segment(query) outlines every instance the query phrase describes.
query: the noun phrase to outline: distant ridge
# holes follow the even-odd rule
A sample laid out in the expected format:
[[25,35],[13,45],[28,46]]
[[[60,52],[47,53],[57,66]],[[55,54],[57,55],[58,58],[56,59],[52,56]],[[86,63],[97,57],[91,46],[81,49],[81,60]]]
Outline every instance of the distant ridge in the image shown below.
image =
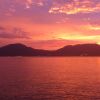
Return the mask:
[[96,44],[80,44],[76,45],[69,45],[64,47],[57,50],[56,53],[57,55],[66,56],[100,56],[100,45]]
[[19,43],[15,43],[17,44],[11,44],[4,46],[0,48],[0,56],[44,56],[45,55],[46,57],[47,53],[49,56],[49,51],[46,50],[34,49],[30,47],[24,46],[26,45]]
[[72,45],[68,45],[64,47],[57,50],[52,51],[46,50],[35,49],[30,47],[24,46],[26,45],[19,43],[15,43],[17,44],[11,44],[1,47],[0,48],[0,56],[100,56],[100,45],[96,44],[84,44]]

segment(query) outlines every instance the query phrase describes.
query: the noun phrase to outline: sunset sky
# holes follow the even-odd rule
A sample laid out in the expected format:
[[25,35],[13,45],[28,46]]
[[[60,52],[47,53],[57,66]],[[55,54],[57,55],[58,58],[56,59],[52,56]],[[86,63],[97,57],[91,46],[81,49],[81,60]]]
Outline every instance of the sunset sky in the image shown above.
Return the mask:
[[0,46],[5,45],[11,43],[22,43],[31,47],[41,49],[57,49],[66,45],[73,44],[93,43],[97,43],[100,44],[100,0],[0,0]]

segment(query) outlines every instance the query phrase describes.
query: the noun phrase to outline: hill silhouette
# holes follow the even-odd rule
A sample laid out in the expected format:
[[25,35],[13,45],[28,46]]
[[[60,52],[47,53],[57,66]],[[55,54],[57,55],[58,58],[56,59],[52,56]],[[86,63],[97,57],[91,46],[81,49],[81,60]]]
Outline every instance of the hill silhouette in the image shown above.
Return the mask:
[[46,55],[44,56],[49,55],[49,51],[46,50],[34,49],[30,47],[28,47],[22,44],[18,43],[14,44],[11,44],[4,46],[0,48],[0,56],[42,56]]
[[10,44],[2,47],[0,47],[0,56],[100,56],[100,45],[94,44],[86,44],[70,45],[66,46],[57,50],[50,51],[48,50],[35,49],[30,47],[28,47],[22,44],[18,43],[14,44]]
[[72,45],[66,46],[57,50],[56,53],[57,55],[66,56],[100,56],[100,45],[94,44],[81,44],[77,45]]

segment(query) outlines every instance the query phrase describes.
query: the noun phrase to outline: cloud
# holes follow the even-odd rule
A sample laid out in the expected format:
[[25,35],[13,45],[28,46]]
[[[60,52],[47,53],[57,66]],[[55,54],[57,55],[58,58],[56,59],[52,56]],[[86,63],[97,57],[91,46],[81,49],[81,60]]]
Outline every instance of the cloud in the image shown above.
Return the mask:
[[[100,32],[100,25],[88,25],[88,28],[91,30],[95,31],[99,31]],[[99,34],[100,34],[100,33],[99,33]]]
[[85,13],[100,12],[100,1],[94,0],[67,0],[69,1],[63,0],[60,0],[53,2],[53,5],[49,11],[49,13],[62,13],[70,15],[69,14]]
[[31,8],[33,6],[44,6],[44,2],[47,0],[15,0],[15,4],[16,3],[20,5],[22,5],[27,8]]
[[87,37],[91,37],[90,36],[98,38],[96,37],[100,37],[100,24],[93,23],[95,24],[91,23],[89,23],[85,25],[81,25],[80,28],[80,30],[81,28],[80,33]]
[[23,31],[22,29],[18,28],[14,28],[11,30],[10,31],[3,27],[0,27],[0,31],[1,29],[0,34],[0,38],[14,39],[22,38],[29,39],[28,33]]
[[[5,10],[7,11],[8,10],[13,13],[17,10],[20,10],[17,8],[23,9],[23,11],[28,8],[29,9],[34,7],[35,8],[43,7],[48,10],[49,13],[54,13],[52,14],[59,13],[70,14],[85,13],[100,12],[100,1],[98,0],[9,0],[9,2],[5,0],[1,0],[0,3],[1,4],[3,5],[0,5],[0,8]],[[2,6],[6,6],[5,8]]]

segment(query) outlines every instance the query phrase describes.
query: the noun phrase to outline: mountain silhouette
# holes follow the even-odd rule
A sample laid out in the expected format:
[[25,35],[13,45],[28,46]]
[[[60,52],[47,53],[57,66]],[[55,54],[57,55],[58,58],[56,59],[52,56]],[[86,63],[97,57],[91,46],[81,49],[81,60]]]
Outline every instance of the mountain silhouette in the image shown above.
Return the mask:
[[56,51],[56,55],[67,56],[100,56],[100,45],[94,44],[79,44],[77,45],[69,45],[59,49]]
[[45,50],[34,49],[30,47],[28,47],[22,44],[18,43],[14,44],[11,44],[4,46],[0,48],[0,56],[42,56],[46,55],[44,56],[49,55],[49,51]]
[[51,50],[53,51],[46,50],[36,49],[29,47],[26,46],[22,44],[18,43],[14,44],[11,44],[4,46],[0,48],[0,56],[100,56],[100,45],[94,44],[86,44],[70,45],[66,46],[57,50]]

